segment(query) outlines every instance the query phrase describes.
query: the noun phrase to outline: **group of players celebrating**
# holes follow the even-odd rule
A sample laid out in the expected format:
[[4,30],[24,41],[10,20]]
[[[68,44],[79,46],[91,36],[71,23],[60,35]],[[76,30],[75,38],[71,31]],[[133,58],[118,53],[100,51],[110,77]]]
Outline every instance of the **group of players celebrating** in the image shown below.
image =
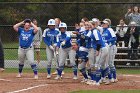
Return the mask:
[[[77,68],[81,72],[84,78],[81,82],[83,82],[89,85],[95,85],[99,86],[102,83],[109,84],[112,82],[117,82],[116,71],[114,64],[114,61],[115,55],[117,51],[116,44],[115,44],[117,39],[115,34],[112,28],[110,27],[111,23],[110,19],[106,19],[101,22],[96,18],[94,18],[90,21],[83,20],[77,25],[76,26],[76,30],[72,33],[76,35],[76,39],[73,39],[71,35],[67,30],[67,24],[63,22],[62,22],[56,27],[55,20],[51,18],[48,22],[47,27],[44,31],[43,34],[43,38],[45,45],[46,43],[47,64],[47,79],[51,79],[51,68],[53,58],[55,59],[56,63],[56,67],[57,75],[54,79],[58,80],[62,79],[62,73],[64,69],[64,65],[68,55],[70,60],[70,61],[73,71],[74,76],[73,79],[78,79],[77,74]],[[34,78],[38,80],[38,73],[37,66],[34,61],[34,52],[32,43],[33,41],[34,35],[37,33],[38,29],[29,19],[27,19],[13,26],[14,30],[19,33],[19,47],[18,51],[19,61],[19,72],[17,76],[17,77],[21,77],[22,75],[22,71],[24,64],[25,58],[26,56],[28,61],[29,61],[34,73]],[[78,64],[76,64],[75,59],[78,59]],[[19,27],[24,24],[23,28]]]

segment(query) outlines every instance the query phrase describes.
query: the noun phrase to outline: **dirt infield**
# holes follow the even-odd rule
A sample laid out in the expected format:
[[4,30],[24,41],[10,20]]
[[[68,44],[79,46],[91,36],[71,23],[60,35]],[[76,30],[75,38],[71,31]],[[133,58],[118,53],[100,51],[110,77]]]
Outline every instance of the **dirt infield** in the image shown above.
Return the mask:
[[14,77],[17,75],[14,73],[0,73],[0,93],[67,93],[72,91],[85,90],[89,90],[93,89],[98,90],[98,89],[105,90],[112,90],[117,89],[115,90],[133,89],[140,89],[140,75],[118,75],[119,82],[110,84],[111,85],[105,85],[103,84],[99,86],[94,86],[88,85],[81,83],[80,82],[82,78],[80,75],[78,80],[73,80],[72,78],[72,74],[68,73],[67,73],[64,75],[62,80],[54,80],[55,75],[51,77],[53,78],[51,79],[46,79],[46,74],[44,73],[40,73],[39,75],[39,79],[37,80],[32,79],[33,75],[32,73],[28,73],[24,74],[22,78],[18,78]]

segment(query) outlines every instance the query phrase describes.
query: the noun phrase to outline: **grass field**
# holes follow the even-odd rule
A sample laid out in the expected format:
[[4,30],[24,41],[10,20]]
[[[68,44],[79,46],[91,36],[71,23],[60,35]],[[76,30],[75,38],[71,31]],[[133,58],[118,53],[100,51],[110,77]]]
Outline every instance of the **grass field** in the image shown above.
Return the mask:
[[[15,48],[18,48],[18,43],[4,43],[3,46],[4,48],[8,48],[9,49],[4,49],[4,53],[6,61],[7,60],[14,60],[18,59],[18,49]],[[41,59],[42,60],[46,60],[46,51],[45,53],[46,50],[45,49],[41,49],[40,53]],[[43,44],[42,42],[41,47],[45,48],[44,42]],[[35,55],[36,57],[36,52]],[[10,50],[10,48],[11,48],[11,49]],[[13,48],[15,49],[12,49]]]
[[[138,69],[128,69],[122,68],[124,69],[117,69],[117,73],[120,74],[140,74],[140,70]],[[16,68],[7,68],[5,72],[8,73],[16,73],[18,69]],[[32,73],[32,69],[30,68],[25,68],[23,71],[26,73]],[[70,68],[66,68],[63,70],[67,73],[72,73],[72,69]],[[46,72],[46,69],[39,69],[39,73],[42,73]],[[52,69],[52,73],[54,70],[56,69]]]
[[80,90],[82,91],[78,91],[70,92],[71,93],[140,93],[140,90]]

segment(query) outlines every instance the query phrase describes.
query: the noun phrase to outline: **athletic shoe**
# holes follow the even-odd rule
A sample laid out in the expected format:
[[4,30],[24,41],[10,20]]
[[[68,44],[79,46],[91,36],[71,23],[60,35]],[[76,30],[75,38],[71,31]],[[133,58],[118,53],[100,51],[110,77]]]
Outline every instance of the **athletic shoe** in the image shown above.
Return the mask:
[[106,78],[101,78],[99,81],[100,84],[105,83],[107,81]]
[[96,86],[100,86],[100,83],[98,82],[95,83]]
[[118,81],[117,77],[115,80],[114,78],[114,83],[118,82]]
[[86,84],[91,85],[95,85],[96,82],[92,80],[88,80],[86,83]]
[[0,70],[2,73],[5,69],[4,68],[0,68]]
[[111,82],[112,81],[108,79],[105,83],[105,85],[109,85]]
[[84,78],[83,78],[81,81],[81,83],[85,83],[89,80]]
[[76,80],[79,78],[76,76],[74,76],[73,79]]
[[57,71],[56,70],[53,74],[52,72],[52,75],[57,75]]
[[62,71],[62,75],[66,74],[64,72],[64,71]]
[[110,81],[112,83],[114,83],[115,82],[113,77]]
[[50,79],[51,77],[52,76],[48,74],[47,77],[47,79]]
[[20,72],[16,77],[19,78],[23,77],[22,76]]
[[53,79],[57,80],[61,79],[61,76],[58,75]]
[[34,79],[38,79],[38,75],[34,75]]

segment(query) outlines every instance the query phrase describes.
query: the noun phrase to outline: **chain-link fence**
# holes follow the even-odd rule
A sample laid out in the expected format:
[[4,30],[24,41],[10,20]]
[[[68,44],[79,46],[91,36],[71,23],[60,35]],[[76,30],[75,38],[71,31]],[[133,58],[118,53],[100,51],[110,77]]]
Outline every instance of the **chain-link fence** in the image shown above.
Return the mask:
[[[140,3],[134,2],[128,3],[130,2],[115,2],[111,3],[101,2],[63,2],[59,3],[55,2],[47,2],[43,3],[39,2],[1,2],[0,5],[0,33],[2,41],[4,46],[5,54],[5,64],[7,64],[11,63],[8,67],[16,67],[11,65],[18,58],[17,52],[18,44],[18,35],[15,31],[14,33],[12,26],[18,22],[19,22],[27,18],[34,19],[34,18],[38,20],[39,25],[42,29],[43,30],[45,29],[47,25],[47,21],[51,18],[60,18],[62,21],[67,23],[69,32],[70,31],[73,31],[75,23],[79,23],[81,19],[81,18],[86,17],[91,20],[92,18],[96,17],[102,20],[106,18],[110,18],[112,22],[112,28],[114,25],[114,27],[119,24],[119,20],[123,18],[124,19],[124,16],[129,8],[135,6],[135,5],[140,6]],[[46,56],[44,48],[45,48],[45,45],[42,41],[41,48],[41,60],[46,60]],[[127,22],[125,23],[128,24],[128,20],[124,20]]]

